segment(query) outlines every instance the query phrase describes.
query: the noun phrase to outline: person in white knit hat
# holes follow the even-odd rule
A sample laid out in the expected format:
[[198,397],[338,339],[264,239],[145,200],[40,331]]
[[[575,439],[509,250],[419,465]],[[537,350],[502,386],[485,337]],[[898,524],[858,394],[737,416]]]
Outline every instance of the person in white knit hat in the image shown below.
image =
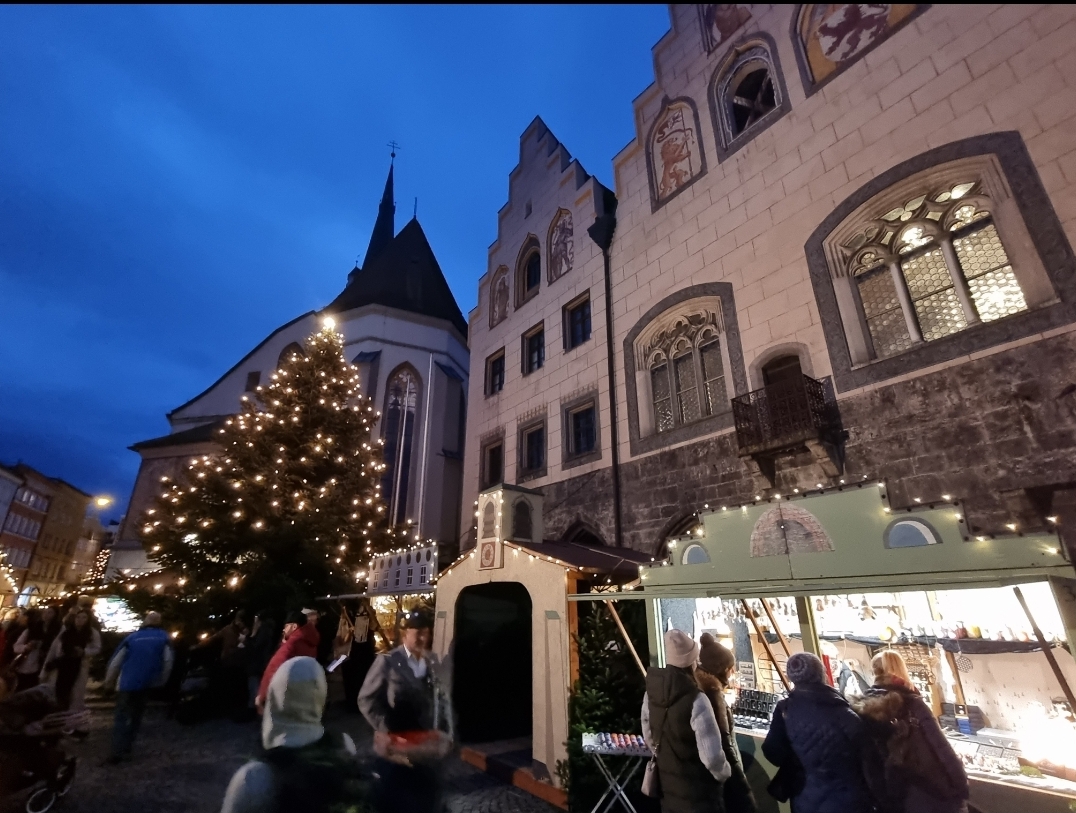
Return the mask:
[[724,810],[722,784],[731,774],[731,767],[723,752],[721,735],[712,705],[696,682],[694,675],[700,652],[699,643],[682,631],[670,630],[664,635],[666,668],[649,668],[641,713],[643,736],[650,748],[656,755],[663,813],[720,813]]

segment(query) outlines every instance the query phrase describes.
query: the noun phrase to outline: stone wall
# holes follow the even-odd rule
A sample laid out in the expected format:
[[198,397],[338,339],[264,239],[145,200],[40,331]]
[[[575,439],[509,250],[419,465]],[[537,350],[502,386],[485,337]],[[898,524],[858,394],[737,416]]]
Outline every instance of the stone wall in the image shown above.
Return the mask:
[[[1048,491],[1076,484],[1076,367],[1068,361],[1076,355],[1076,332],[1069,332],[964,363],[959,366],[877,388],[840,401],[842,420],[849,433],[844,478],[850,483],[866,478],[887,480],[893,506],[940,501],[944,493],[964,502],[972,531],[979,533],[1008,533],[1007,523],[1016,523],[1021,530],[1044,527],[1050,500],[1037,505],[1025,496],[1024,489]],[[670,529],[703,505],[734,505],[752,500],[755,494],[751,472],[738,456],[734,432],[727,432],[699,442],[661,451],[622,465],[624,545],[658,554]],[[543,487],[547,538],[557,538],[580,519],[601,527],[605,540],[612,540],[611,470],[605,469]],[[780,459],[776,493],[840,484],[823,476],[809,453]]]

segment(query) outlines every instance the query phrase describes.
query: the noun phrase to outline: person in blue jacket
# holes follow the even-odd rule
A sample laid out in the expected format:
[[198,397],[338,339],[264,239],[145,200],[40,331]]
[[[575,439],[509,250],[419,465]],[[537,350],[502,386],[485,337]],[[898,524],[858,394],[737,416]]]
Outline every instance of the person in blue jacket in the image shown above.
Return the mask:
[[168,633],[160,627],[161,615],[152,610],[146,616],[140,629],[126,637],[117,648],[108,666],[105,683],[108,687],[118,686],[111,754],[107,761],[114,765],[129,755],[143,716],[149,690],[166,684],[173,665],[173,654]]

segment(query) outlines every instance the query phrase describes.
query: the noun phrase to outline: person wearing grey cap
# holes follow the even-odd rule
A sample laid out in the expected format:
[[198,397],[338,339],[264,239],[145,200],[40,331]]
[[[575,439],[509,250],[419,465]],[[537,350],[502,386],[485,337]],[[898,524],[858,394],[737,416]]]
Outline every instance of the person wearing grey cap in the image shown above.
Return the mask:
[[402,621],[402,644],[389,652],[378,656],[369,671],[358,696],[359,709],[374,730],[375,774],[378,778],[375,791],[375,808],[382,813],[434,813],[441,810],[440,758],[446,754],[451,744],[451,720],[447,697],[438,679],[439,662],[430,652],[433,622],[430,614],[423,610],[414,610],[404,614]]
[[880,757],[864,723],[843,697],[827,683],[825,668],[820,659],[811,653],[800,652],[787,659],[786,675],[793,684],[791,694],[776,705],[767,736],[762,746],[763,754],[777,767],[794,775],[783,785],[790,797],[792,809],[796,813],[872,813],[876,808],[876,800],[884,797],[884,782]]
[[731,775],[731,767],[723,752],[721,735],[712,705],[696,683],[695,672],[700,650],[699,644],[681,630],[669,630],[664,636],[666,668],[649,668],[646,679],[646,693],[642,701],[641,722],[644,739],[656,757],[663,813],[724,813],[723,784]]

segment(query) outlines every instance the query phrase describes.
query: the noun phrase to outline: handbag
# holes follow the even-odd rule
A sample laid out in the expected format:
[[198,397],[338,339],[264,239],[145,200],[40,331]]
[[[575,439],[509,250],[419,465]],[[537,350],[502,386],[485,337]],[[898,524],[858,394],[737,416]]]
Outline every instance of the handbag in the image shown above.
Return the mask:
[[658,799],[662,798],[662,793],[660,777],[657,760],[661,741],[667,721],[667,715],[661,730],[661,733],[655,743],[654,751],[652,756],[645,766],[644,773],[640,788],[641,792],[645,795],[651,798]]

